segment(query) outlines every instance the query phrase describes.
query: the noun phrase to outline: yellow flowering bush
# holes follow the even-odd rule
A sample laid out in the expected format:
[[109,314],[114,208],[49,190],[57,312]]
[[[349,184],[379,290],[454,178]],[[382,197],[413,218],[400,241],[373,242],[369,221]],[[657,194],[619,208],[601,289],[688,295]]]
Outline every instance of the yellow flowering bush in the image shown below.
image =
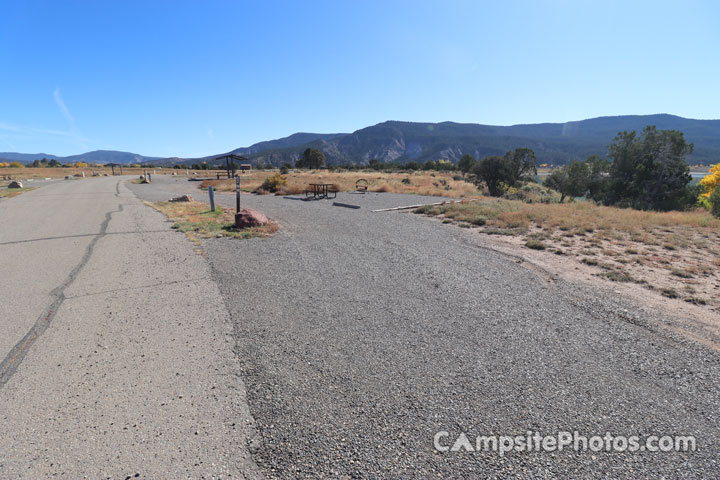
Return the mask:
[[720,217],[720,163],[711,167],[708,175],[701,179],[700,184],[703,189],[703,193],[701,193],[699,200],[702,205],[709,209],[714,216]]
[[711,167],[708,175],[699,181],[703,188],[703,192],[701,195],[702,198],[709,199],[713,192],[717,189],[720,184],[720,163]]

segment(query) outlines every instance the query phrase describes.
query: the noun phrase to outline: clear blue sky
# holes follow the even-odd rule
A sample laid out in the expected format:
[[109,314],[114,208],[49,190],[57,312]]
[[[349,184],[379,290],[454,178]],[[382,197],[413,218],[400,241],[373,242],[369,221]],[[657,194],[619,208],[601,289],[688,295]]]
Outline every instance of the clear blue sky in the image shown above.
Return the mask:
[[423,1],[200,1],[21,1],[4,1],[0,13],[0,150],[65,155],[98,149],[112,149],[159,156],[198,156],[218,153],[297,132],[348,132],[390,119],[428,122],[451,121],[507,125],[516,123],[561,122],[606,115],[665,113],[703,119],[720,117],[720,7],[713,1]]

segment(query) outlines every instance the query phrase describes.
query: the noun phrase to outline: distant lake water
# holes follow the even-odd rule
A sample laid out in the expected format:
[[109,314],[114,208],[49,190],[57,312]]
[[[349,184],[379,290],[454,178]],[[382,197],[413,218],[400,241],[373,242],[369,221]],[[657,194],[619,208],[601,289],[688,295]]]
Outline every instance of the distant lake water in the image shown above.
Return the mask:
[[703,178],[708,175],[708,173],[696,172],[691,172],[691,178],[692,176],[691,184],[696,184]]

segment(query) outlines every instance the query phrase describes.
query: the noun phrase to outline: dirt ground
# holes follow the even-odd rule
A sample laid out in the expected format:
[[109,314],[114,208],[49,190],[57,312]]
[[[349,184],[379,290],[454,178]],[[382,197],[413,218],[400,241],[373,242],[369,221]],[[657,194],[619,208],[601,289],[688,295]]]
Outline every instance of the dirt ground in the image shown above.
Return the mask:
[[[527,237],[519,235],[500,235],[483,233],[483,227],[475,227],[483,245],[514,257],[529,268],[538,268],[552,277],[575,283],[582,283],[612,290],[615,294],[627,297],[640,305],[671,314],[663,327],[720,351],[720,276],[720,256],[708,256],[707,250],[687,245],[668,249],[669,245],[652,245],[626,240],[599,240],[590,238],[565,238],[555,241],[544,238],[545,249],[527,248]],[[706,236],[696,233],[705,248],[710,244],[720,252],[720,235],[715,232]],[[664,235],[670,237],[678,233],[668,228]],[[456,224],[448,224],[448,228],[458,228]],[[543,229],[536,228],[534,233],[540,233]],[[435,220],[448,223],[440,217]]]

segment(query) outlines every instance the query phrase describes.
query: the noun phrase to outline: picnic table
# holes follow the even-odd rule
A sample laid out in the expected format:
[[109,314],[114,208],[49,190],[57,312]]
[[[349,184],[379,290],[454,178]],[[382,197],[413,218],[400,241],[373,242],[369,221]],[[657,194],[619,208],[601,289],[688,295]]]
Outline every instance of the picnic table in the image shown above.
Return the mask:
[[[315,199],[330,198],[335,198],[337,194],[337,190],[330,188],[334,185],[332,184],[312,183],[308,185],[312,188],[305,190],[306,197],[309,197],[311,194]],[[332,193],[333,197],[328,196]]]

